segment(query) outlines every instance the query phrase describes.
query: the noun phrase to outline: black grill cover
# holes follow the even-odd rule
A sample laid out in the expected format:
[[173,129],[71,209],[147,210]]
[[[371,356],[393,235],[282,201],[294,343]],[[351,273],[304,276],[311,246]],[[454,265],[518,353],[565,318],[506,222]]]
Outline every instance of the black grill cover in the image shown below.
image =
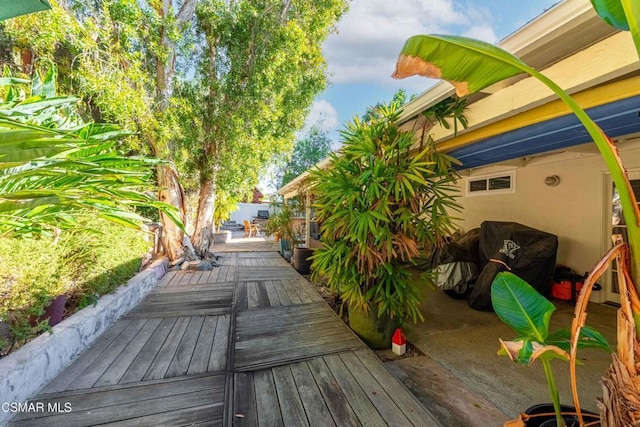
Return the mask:
[[538,230],[513,222],[504,222],[486,221],[481,224],[480,239],[480,263],[484,266],[469,297],[469,305],[473,308],[479,310],[492,310],[491,297],[491,285],[496,275],[502,271],[510,271],[526,281],[545,297],[549,295],[556,259],[558,241],[555,235]]
[[431,260],[431,264],[432,268],[442,264],[454,262],[469,262],[479,264],[479,250],[480,228],[476,228],[471,230],[457,240],[448,243],[434,251]]

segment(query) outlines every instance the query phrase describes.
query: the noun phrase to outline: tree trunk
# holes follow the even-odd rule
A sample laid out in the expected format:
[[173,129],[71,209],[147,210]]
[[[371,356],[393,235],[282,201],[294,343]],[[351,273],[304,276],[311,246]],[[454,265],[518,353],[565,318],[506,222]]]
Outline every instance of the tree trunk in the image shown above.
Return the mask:
[[215,182],[214,178],[210,178],[201,183],[195,222],[195,229],[192,238],[196,252],[200,257],[205,257],[210,245],[213,240],[213,216],[215,204]]
[[[175,72],[176,58],[176,45],[167,35],[167,30],[163,25],[160,29],[160,42],[167,52],[167,57],[155,57],[156,69],[156,86],[159,110],[164,111],[168,105],[173,91],[173,77]],[[183,223],[186,228],[186,208],[184,192],[174,165],[162,164],[157,167],[157,178],[160,189],[159,194],[159,200],[178,208]],[[195,254],[189,250],[190,242],[181,230],[165,215],[160,213],[163,226],[163,242],[170,260],[175,261],[182,257],[193,258]],[[161,19],[175,18],[181,29],[194,17],[196,0],[184,0],[177,14],[173,15],[173,2],[169,0],[163,0],[159,2],[148,2]],[[172,156],[166,147],[161,148],[152,143],[155,157],[168,159]],[[184,247],[187,247],[187,253],[185,253]]]
[[[158,185],[160,189],[159,194],[159,200],[163,202],[178,208],[180,217],[185,226],[186,215],[186,211],[184,195],[177,173],[171,164],[164,163],[157,166],[157,173]],[[174,261],[184,256],[183,245],[184,234],[180,228],[175,225],[171,219],[161,212],[160,214],[163,226],[163,243],[170,260]]]

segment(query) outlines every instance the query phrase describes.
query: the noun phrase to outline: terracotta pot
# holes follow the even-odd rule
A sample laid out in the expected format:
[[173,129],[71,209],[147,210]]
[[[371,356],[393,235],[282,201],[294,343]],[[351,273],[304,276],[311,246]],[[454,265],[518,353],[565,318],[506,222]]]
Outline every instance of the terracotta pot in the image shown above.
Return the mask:
[[377,307],[371,305],[367,312],[353,308],[350,305],[348,310],[349,320],[349,325],[354,332],[372,349],[387,349],[391,347],[391,341],[393,333],[400,324],[398,317],[392,319],[386,313],[379,317]]

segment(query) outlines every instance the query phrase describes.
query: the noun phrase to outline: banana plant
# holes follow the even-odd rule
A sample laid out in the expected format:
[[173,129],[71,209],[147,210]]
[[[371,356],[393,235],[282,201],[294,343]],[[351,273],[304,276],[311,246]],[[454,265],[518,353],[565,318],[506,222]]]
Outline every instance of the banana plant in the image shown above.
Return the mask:
[[640,56],[640,3],[636,0],[591,0],[592,5],[597,14],[608,24],[620,30],[626,31],[630,31],[634,41],[639,58]]
[[181,224],[173,208],[153,198],[152,170],[159,160],[127,155],[121,141],[132,133],[112,124],[85,123],[75,109],[78,99],[71,96],[55,96],[56,69],[52,67],[42,79],[37,72],[32,82],[29,96],[25,96],[24,81],[5,75],[0,81],[0,85],[5,85],[5,99],[0,104],[0,234],[54,235],[61,229],[76,226],[74,211],[90,210],[100,217],[128,226],[140,226],[145,219],[134,212],[133,207],[154,207],[160,209],[177,223]]
[[[599,127],[570,95],[551,80],[510,53],[498,47],[485,42],[460,36],[438,35],[419,35],[408,38],[398,58],[393,78],[403,78],[415,75],[448,80],[455,88],[458,96],[462,97],[481,90],[504,79],[525,73],[537,79],[551,89],[571,110],[583,124],[599,150],[610,172],[614,183],[619,193],[624,216],[628,229],[629,244],[632,249],[633,264],[632,269],[636,284],[640,283],[640,211],[624,167],[613,142]],[[640,19],[640,6],[638,2],[630,0],[592,1],[598,4],[597,11],[603,15],[607,13],[611,22],[631,28],[634,37],[638,36],[638,23]],[[640,51],[640,40],[636,38],[636,45]]]
[[[618,190],[628,231],[629,246],[631,254],[631,272],[627,271],[625,258],[621,257],[618,262],[624,275],[619,274],[622,308],[618,318],[618,336],[626,339],[619,339],[613,363],[604,380],[606,390],[605,409],[602,421],[604,425],[627,425],[634,416],[627,401],[635,402],[640,394],[639,387],[628,378],[636,378],[640,373],[635,351],[637,347],[640,328],[640,298],[637,293],[640,282],[640,212],[625,169],[613,142],[593,121],[571,96],[548,78],[513,55],[497,47],[477,40],[454,36],[427,35],[411,37],[405,44],[400,54],[393,77],[400,78],[416,75],[447,80],[455,87],[458,96],[464,96],[478,91],[507,78],[524,73],[536,78],[552,90],[571,110],[583,124],[597,146]],[[640,57],[640,3],[636,0],[591,0],[596,13],[606,22],[621,30],[629,30]],[[571,336],[574,343],[581,337],[588,297],[584,287],[579,299],[580,313],[577,308]],[[575,386],[573,391],[579,418],[582,423]],[[606,265],[602,260],[595,268],[600,275]],[[611,250],[621,251],[626,245],[618,245]],[[571,347],[571,356],[575,357],[576,346]],[[616,373],[626,371],[629,376],[621,376]],[[572,377],[575,378],[572,362]]]
[[[494,310],[500,319],[514,330],[519,335],[513,341],[504,341],[500,339],[501,347],[498,354],[508,356],[512,361],[528,366],[536,360],[540,360],[543,367],[553,405],[556,413],[557,426],[565,425],[562,418],[559,394],[557,386],[550,362],[554,357],[569,361],[575,366],[576,357],[572,347],[570,328],[563,328],[553,333],[549,333],[550,319],[556,307],[525,281],[510,272],[502,272],[497,275],[492,284],[491,291],[491,297]],[[605,337],[595,329],[582,325],[575,343],[576,350],[582,348],[597,348],[612,351]]]

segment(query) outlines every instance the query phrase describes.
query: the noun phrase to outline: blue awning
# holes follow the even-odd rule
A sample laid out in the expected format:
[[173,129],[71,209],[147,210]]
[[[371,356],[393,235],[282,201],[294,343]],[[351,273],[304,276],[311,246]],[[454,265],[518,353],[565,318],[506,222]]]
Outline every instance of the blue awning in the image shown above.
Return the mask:
[[[448,152],[463,163],[463,169],[483,166],[497,162],[515,159],[578,145],[592,141],[585,128],[574,114],[561,117],[494,136]],[[640,132],[640,95],[586,110],[590,117],[612,138]]]

